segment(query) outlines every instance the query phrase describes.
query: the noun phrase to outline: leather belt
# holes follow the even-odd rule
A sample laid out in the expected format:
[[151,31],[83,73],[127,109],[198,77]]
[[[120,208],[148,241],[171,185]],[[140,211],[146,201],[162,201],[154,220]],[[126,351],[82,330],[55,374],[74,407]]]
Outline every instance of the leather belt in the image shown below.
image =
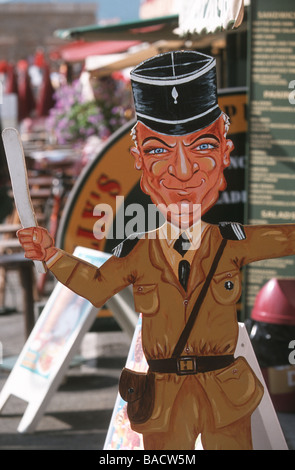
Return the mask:
[[224,355],[222,356],[182,356],[177,358],[157,359],[153,360],[148,360],[149,369],[151,372],[162,373],[175,373],[178,375],[189,375],[208,372],[224,368],[232,364],[235,360],[234,355]]

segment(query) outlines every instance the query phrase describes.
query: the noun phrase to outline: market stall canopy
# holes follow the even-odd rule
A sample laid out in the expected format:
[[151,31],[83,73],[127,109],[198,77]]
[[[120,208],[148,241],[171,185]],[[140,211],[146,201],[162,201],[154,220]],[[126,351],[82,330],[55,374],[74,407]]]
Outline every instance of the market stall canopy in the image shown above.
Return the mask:
[[213,0],[183,0],[178,1],[179,27],[176,32],[181,36],[199,34],[214,33],[223,30],[228,30],[238,28],[243,21],[244,15],[244,7],[249,5],[249,0],[225,0],[221,1]]
[[75,41],[60,47],[57,49],[51,52],[50,57],[53,60],[62,60],[66,62],[77,62],[84,61],[86,57],[96,55],[105,55],[121,53],[126,51],[132,47],[140,44],[140,41],[124,41],[120,40],[116,41],[104,41],[86,42],[83,40],[78,40],[80,41]]
[[177,39],[177,35],[173,32],[178,26],[178,15],[172,15],[168,16],[129,22],[124,22],[105,26],[97,25],[92,25],[67,29],[55,30],[54,35],[62,39],[83,39],[86,41],[117,41],[132,40],[153,42],[164,39],[168,40],[173,39]]
[[176,40],[172,41],[159,41],[152,44],[144,43],[139,46],[133,48],[126,53],[105,55],[106,56],[90,56],[86,58],[85,65],[85,69],[90,72],[92,76],[101,76],[110,74],[114,72],[136,66],[141,62],[160,53],[183,48],[184,42],[180,40]]
[[132,22],[125,22],[108,25],[100,25],[98,24],[86,26],[55,30],[54,35],[62,39],[83,39],[86,41],[135,40],[139,40],[143,42],[155,42],[161,40],[173,40],[179,38],[187,38],[191,39],[201,35],[211,33],[215,34],[221,31],[232,30],[239,27],[243,21],[244,17],[244,8],[249,5],[249,0],[225,0],[220,2],[216,0],[179,0],[177,4],[177,14],[137,20]]

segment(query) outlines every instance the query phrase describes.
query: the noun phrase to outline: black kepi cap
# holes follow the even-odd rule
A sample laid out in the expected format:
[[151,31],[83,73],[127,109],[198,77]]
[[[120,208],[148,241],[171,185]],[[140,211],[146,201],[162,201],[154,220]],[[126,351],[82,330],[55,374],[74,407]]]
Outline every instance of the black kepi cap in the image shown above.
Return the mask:
[[194,51],[174,51],[158,55],[143,62],[133,69],[130,74],[136,114],[138,120],[153,130],[165,134],[182,135],[203,129],[218,119],[222,112],[218,105],[216,75],[216,61],[213,57]]

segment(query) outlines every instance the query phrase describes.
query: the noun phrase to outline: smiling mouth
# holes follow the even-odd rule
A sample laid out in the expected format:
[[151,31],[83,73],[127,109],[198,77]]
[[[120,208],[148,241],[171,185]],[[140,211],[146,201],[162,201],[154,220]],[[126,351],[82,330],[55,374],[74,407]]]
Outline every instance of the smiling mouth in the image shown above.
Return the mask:
[[184,188],[173,187],[169,187],[164,184],[164,180],[161,180],[160,183],[164,188],[170,191],[176,191],[179,195],[183,196],[187,195],[193,190],[200,187],[201,185],[205,183],[205,179],[203,178],[201,178],[201,180],[200,184],[193,186],[188,186]]

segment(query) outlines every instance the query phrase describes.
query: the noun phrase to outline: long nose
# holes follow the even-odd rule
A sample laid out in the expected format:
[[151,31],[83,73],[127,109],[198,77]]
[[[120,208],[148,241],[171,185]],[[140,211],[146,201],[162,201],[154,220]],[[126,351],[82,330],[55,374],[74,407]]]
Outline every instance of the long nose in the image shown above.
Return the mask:
[[188,156],[185,149],[182,144],[179,144],[176,150],[174,159],[169,166],[168,170],[171,175],[182,181],[186,181],[190,179],[194,173],[198,170],[198,165],[192,162]]

